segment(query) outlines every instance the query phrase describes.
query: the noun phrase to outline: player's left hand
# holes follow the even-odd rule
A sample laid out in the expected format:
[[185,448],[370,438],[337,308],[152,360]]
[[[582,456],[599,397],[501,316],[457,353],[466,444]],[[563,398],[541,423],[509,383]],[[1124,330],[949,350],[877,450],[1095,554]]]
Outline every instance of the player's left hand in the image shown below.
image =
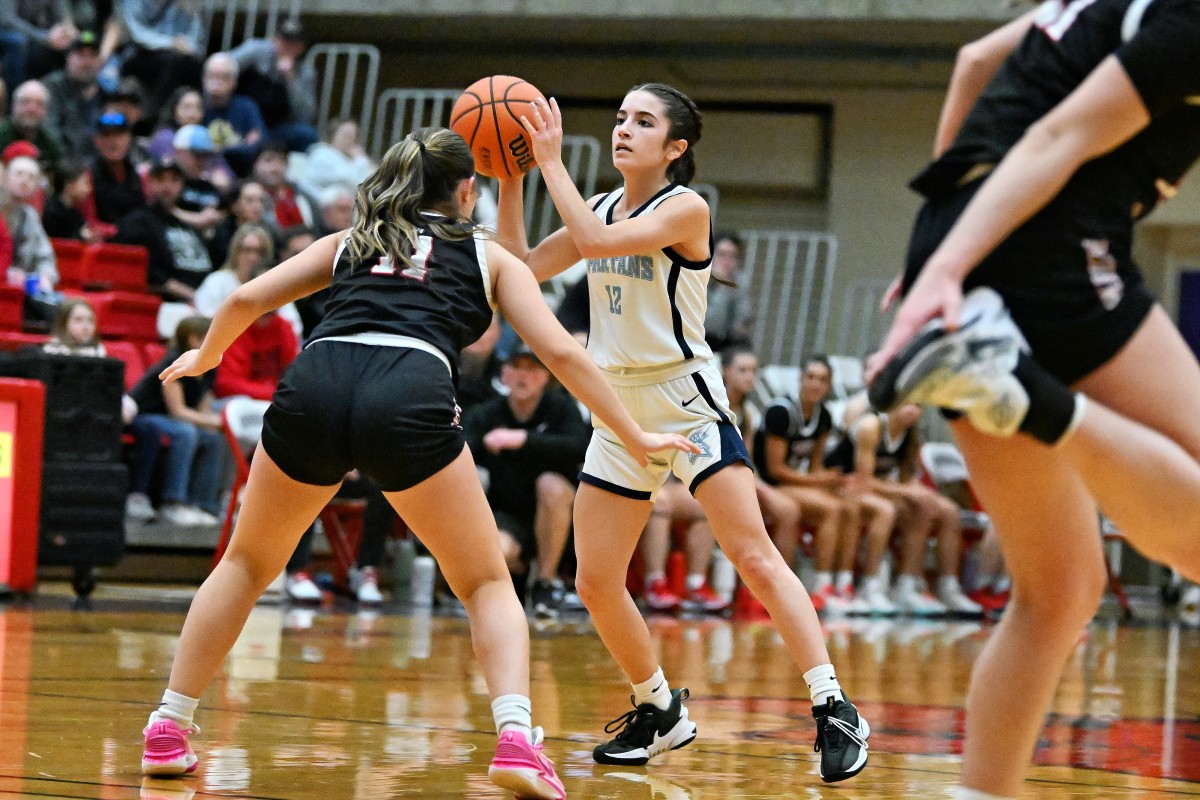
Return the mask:
[[950,276],[943,271],[927,267],[921,273],[901,305],[893,322],[879,350],[868,359],[865,374],[868,383],[872,382],[881,370],[897,353],[904,344],[916,334],[925,323],[939,316],[945,320],[947,329],[952,330],[957,328],[963,297],[961,280]]
[[548,101],[541,96],[533,101],[528,115],[522,115],[521,120],[530,137],[536,163],[542,166],[561,159],[561,149],[563,133],[561,113],[556,99],[552,98]]
[[182,377],[195,376],[203,374],[216,367],[221,361],[221,355],[214,358],[202,358],[201,350],[195,349],[184,353],[169,367],[161,372],[159,376],[165,386]]
[[627,442],[626,446],[630,453],[643,468],[649,464],[649,454],[663,451],[672,450],[700,455],[701,450],[697,444],[680,435],[674,434],[657,434],[647,433],[643,431],[636,442]]

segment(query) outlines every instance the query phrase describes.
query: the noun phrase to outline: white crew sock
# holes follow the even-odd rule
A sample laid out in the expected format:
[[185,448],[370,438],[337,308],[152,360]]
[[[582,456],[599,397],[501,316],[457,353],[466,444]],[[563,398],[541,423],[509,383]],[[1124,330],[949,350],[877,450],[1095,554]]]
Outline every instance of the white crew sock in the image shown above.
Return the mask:
[[839,700],[844,700],[845,696],[836,678],[833,664],[824,664],[806,671],[803,677],[809,688],[813,705],[823,705],[829,697],[834,697]]
[[962,591],[958,578],[953,575],[942,575],[938,581],[938,592],[939,596],[947,594],[952,594],[961,593]]
[[818,571],[814,573],[813,584],[813,594],[818,593],[833,584],[833,573],[828,571]]
[[688,591],[693,592],[698,590],[705,584],[705,576],[701,572],[696,574],[689,574],[686,579],[686,587]]
[[167,720],[174,722],[181,730],[188,730],[193,724],[193,719],[199,700],[172,691],[168,689],[164,693],[160,706],[150,714],[149,723]]
[[508,730],[514,730],[522,733],[528,741],[532,743],[531,701],[527,696],[516,694],[508,694],[496,698],[491,705],[498,735]]
[[644,579],[646,588],[649,588],[656,580],[663,579],[665,580],[665,572],[661,571],[647,572]]
[[650,678],[640,683],[632,684],[635,705],[641,705],[647,703],[651,703],[661,710],[665,710],[670,706],[672,698],[669,686],[660,666]]
[[919,593],[916,576],[908,575],[899,575],[896,581],[895,590],[898,594],[912,594]]

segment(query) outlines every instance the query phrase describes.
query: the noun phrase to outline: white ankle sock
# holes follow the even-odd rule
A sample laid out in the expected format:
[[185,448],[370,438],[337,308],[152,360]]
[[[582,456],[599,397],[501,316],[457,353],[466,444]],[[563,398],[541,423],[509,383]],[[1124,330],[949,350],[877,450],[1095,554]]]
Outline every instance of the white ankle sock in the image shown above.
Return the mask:
[[953,593],[958,593],[962,591],[961,586],[957,577],[953,575],[942,575],[938,581],[938,594]]
[[806,671],[803,677],[809,688],[813,705],[822,705],[830,696],[840,700],[844,700],[844,695],[836,678],[833,664],[824,664]]
[[908,575],[899,575],[896,581],[895,588],[896,592],[902,594],[917,593],[918,591],[916,576]]
[[813,584],[813,592],[816,593],[833,584],[833,573],[826,571],[819,571],[814,573]]
[[686,587],[688,591],[697,591],[705,584],[705,577],[701,572],[696,574],[689,574],[686,578]]
[[151,724],[158,721],[169,720],[176,723],[181,729],[189,729],[192,725],[195,712],[198,706],[198,700],[172,691],[168,689],[164,693],[160,706],[151,713],[149,720]]
[[665,579],[665,572],[659,571],[654,572],[650,572],[645,575],[645,585],[648,589],[657,579]]
[[670,706],[672,699],[669,686],[660,667],[649,679],[640,683],[632,684],[635,705],[641,705],[647,703],[651,703],[661,710],[665,710]]
[[1011,798],[1007,798],[960,786],[955,789],[953,800],[1012,800]]
[[496,698],[491,705],[498,735],[508,730],[515,730],[523,733],[528,741],[532,742],[531,702],[528,697],[517,694],[508,694]]

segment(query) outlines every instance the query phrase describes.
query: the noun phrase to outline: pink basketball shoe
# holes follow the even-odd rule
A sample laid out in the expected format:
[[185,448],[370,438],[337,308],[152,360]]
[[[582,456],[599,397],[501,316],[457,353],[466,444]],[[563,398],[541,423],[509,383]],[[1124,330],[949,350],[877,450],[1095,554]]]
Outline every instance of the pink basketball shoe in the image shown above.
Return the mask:
[[517,798],[537,798],[541,800],[565,800],[566,792],[551,763],[542,753],[542,728],[533,728],[534,744],[530,743],[523,734],[510,730],[501,734],[489,772],[489,777],[494,784],[515,793]]
[[142,774],[147,775],[166,776],[181,775],[193,772],[198,764],[198,759],[186,738],[190,733],[199,732],[199,728],[194,725],[184,731],[175,722],[168,720],[160,720],[151,723],[144,730],[145,743],[142,761]]

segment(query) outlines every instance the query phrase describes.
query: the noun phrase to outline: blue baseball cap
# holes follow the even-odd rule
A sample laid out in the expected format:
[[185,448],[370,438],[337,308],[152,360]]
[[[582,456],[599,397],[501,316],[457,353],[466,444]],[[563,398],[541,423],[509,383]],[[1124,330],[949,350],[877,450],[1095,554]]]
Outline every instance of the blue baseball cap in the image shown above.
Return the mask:
[[197,152],[211,153],[215,152],[214,144],[207,128],[203,126],[194,124],[181,126],[175,134],[173,141],[174,150],[185,150]]
[[110,111],[100,116],[97,122],[97,132],[102,133],[117,131],[127,131],[131,129],[129,121],[124,114]]

